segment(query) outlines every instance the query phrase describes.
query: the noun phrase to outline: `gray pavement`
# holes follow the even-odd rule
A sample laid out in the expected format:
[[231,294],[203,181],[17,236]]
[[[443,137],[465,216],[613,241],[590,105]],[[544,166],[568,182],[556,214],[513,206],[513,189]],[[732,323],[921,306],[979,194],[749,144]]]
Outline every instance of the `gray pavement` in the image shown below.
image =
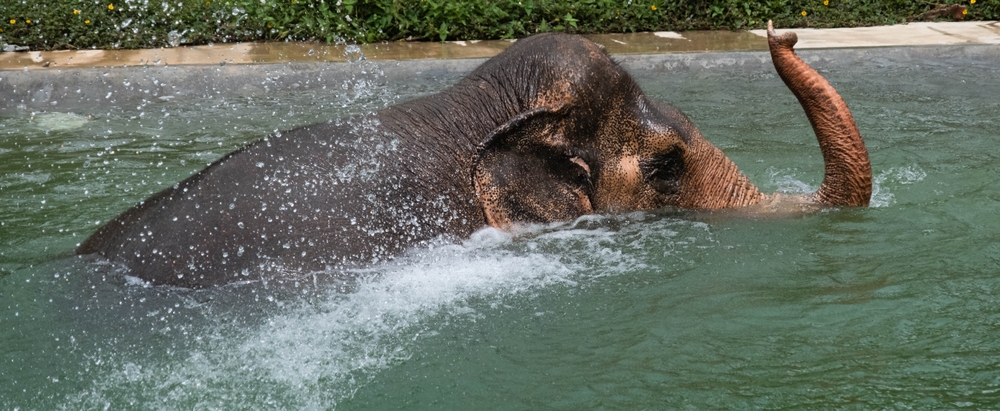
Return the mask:
[[[822,29],[794,29],[799,39],[796,49],[875,47],[943,45],[1000,44],[1000,23],[993,21],[980,22],[921,22],[902,25],[869,27]],[[752,30],[751,33],[766,38],[766,30]]]

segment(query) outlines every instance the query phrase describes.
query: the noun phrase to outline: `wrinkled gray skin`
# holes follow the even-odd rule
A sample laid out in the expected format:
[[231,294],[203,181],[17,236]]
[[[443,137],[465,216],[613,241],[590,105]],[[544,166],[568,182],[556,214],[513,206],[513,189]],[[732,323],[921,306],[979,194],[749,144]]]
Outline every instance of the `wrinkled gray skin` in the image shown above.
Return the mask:
[[[126,267],[127,273],[153,283],[200,288],[273,274],[363,266],[389,259],[403,251],[443,235],[461,239],[488,224],[503,229],[514,223],[568,220],[586,214],[652,209],[668,206],[711,209],[773,204],[778,197],[763,196],[675,107],[649,101],[629,75],[593,43],[576,36],[549,34],[523,39],[445,91],[361,117],[303,127],[271,136],[229,154],[195,175],[155,195],[110,221],[79,246],[78,254],[97,253]],[[794,204],[816,202],[816,196],[802,196]]]

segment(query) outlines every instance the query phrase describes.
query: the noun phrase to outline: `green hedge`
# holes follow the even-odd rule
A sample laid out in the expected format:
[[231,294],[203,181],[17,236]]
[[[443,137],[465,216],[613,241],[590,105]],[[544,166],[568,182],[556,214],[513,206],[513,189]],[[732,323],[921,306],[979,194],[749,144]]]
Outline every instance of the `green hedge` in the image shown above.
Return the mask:
[[[583,33],[670,30],[763,28],[769,18],[774,20],[777,27],[841,27],[896,24],[910,20],[935,7],[934,1],[896,0],[679,0],[589,0],[567,1],[545,0],[92,0],[10,1],[0,7],[0,42],[26,46],[36,50],[95,48],[142,48],[214,42],[276,41],[369,42],[406,39],[433,40],[520,38],[537,32],[560,31]],[[942,0],[967,6],[966,20],[991,20],[1000,18],[1000,0]]]

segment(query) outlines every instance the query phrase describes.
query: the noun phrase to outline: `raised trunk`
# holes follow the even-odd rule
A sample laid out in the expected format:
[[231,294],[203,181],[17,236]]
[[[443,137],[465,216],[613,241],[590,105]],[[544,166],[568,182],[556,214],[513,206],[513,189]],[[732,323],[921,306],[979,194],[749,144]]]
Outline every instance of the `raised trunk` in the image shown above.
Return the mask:
[[842,206],[868,206],[872,190],[871,166],[866,148],[850,111],[838,92],[818,73],[799,58],[792,49],[798,38],[793,31],[777,36],[770,21],[768,27],[768,39],[772,60],[779,75],[800,102],[814,130],[823,154],[825,166],[825,175],[821,186],[815,195],[816,201],[822,204]]

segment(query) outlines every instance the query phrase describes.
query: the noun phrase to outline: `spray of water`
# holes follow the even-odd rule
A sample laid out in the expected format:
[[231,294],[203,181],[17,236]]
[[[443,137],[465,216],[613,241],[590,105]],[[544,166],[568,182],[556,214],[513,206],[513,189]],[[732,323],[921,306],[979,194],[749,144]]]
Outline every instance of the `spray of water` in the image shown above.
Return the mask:
[[[675,252],[683,248],[703,246],[712,241],[706,224],[635,212],[626,216],[589,216],[570,223],[524,227],[512,234],[486,228],[459,244],[442,241],[429,248],[415,250],[389,263],[349,273],[356,279],[345,294],[343,288],[319,286],[311,291],[312,298],[291,298],[260,320],[257,327],[210,326],[204,335],[195,336],[195,347],[180,361],[136,362],[133,355],[95,355],[93,366],[107,371],[83,392],[67,398],[65,409],[96,409],[134,403],[161,409],[228,409],[269,405],[277,408],[330,409],[397,364],[412,358],[421,344],[432,343],[449,323],[480,320],[491,314],[490,307],[502,307],[512,299],[528,297],[557,288],[582,288],[602,277],[620,275],[644,268],[649,255],[667,255],[666,243]],[[210,303],[199,308],[211,311]]]
[[924,180],[927,175],[920,166],[916,164],[906,166],[890,168],[881,172],[876,174],[873,179],[873,189],[870,207],[887,207],[895,203],[895,198],[889,188],[898,185],[910,185]]

